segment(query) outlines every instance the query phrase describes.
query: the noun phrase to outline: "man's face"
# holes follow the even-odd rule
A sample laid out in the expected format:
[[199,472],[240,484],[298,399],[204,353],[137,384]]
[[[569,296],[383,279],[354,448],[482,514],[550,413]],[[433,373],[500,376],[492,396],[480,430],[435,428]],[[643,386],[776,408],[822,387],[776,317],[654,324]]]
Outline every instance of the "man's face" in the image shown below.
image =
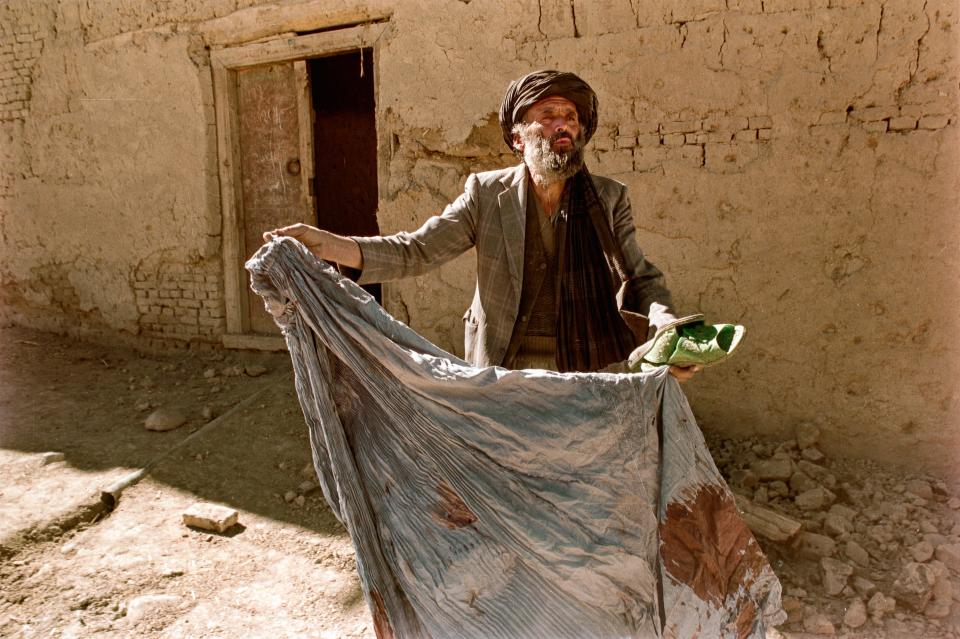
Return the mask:
[[515,127],[514,144],[518,151],[522,152],[525,161],[532,170],[546,177],[557,179],[564,179],[573,175],[579,170],[583,162],[583,140],[579,117],[576,107],[570,100],[557,96],[552,96],[537,102],[526,110],[523,122]]

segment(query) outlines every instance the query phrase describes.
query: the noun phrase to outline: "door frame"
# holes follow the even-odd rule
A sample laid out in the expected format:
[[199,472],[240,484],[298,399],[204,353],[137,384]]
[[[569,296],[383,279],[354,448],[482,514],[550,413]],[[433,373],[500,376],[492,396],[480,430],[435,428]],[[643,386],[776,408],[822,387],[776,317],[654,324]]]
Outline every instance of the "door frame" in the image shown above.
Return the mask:
[[[244,255],[243,236],[244,221],[241,182],[237,90],[237,71],[248,67],[293,61],[297,88],[302,193],[301,204],[301,219],[290,222],[313,222],[312,179],[314,173],[312,105],[306,59],[335,55],[361,49],[373,49],[375,110],[379,104],[379,86],[377,73],[380,51],[379,41],[389,28],[389,22],[381,21],[352,27],[215,50],[210,53],[216,120],[222,225],[222,250],[226,332],[222,337],[224,347],[281,350],[286,346],[282,337],[250,333],[248,314],[251,297],[243,264],[249,256]],[[377,126],[377,167],[379,192],[383,194],[387,172],[389,141],[382,127]]]

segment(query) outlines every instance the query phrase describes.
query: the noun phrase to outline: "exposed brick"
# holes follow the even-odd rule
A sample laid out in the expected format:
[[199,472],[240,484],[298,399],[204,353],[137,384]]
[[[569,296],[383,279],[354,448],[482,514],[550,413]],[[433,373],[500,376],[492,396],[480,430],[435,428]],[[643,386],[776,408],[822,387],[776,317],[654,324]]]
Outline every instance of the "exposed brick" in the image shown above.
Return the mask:
[[674,133],[672,134],[668,134],[663,136],[663,144],[667,146],[679,146],[684,144],[685,138],[684,133]]
[[821,114],[818,119],[817,123],[821,125],[844,124],[847,119],[847,113],[844,111],[836,111],[832,112],[826,112]]
[[626,148],[631,148],[637,145],[637,138],[629,136],[618,136],[616,139],[616,147],[621,149]]
[[181,308],[188,308],[195,309],[199,308],[201,303],[197,300],[191,299],[180,299],[178,302],[178,306]]
[[637,141],[637,146],[657,146],[661,144],[661,136],[656,133],[649,133],[647,134],[643,134],[638,136]]
[[765,116],[754,116],[749,118],[748,123],[749,128],[753,129],[772,128],[772,118],[769,116],[763,115]]
[[930,115],[920,118],[918,128],[928,130],[934,130],[946,127],[950,122],[949,116]]
[[757,135],[758,139],[763,140],[768,140],[772,139],[773,135],[772,133],[772,129],[766,128],[768,129],[757,129]]
[[688,133],[702,130],[702,123],[698,120],[690,120],[686,121],[661,123],[660,128],[660,134]]
[[914,130],[917,126],[917,118],[910,116],[898,116],[890,119],[889,124],[889,130],[895,131],[908,130]]
[[734,116],[713,116],[704,120],[704,130],[709,131],[727,131],[732,132],[740,130],[747,129],[749,125],[749,121],[746,117]]
[[689,133],[684,135],[684,140],[686,145],[701,144],[706,143],[706,134],[702,133]]
[[757,133],[755,129],[746,129],[748,130],[739,131],[734,134],[733,138],[735,142],[748,142],[753,141],[757,139]]
[[594,137],[591,142],[594,149],[598,151],[608,151],[613,150],[615,145],[613,139],[605,136],[601,137]]
[[33,42],[34,38],[32,33],[21,33],[16,36],[16,42],[20,43],[24,43]]
[[869,107],[861,109],[856,109],[850,112],[850,117],[862,122],[866,122],[884,120],[894,117],[898,115],[898,109],[894,106],[882,106],[880,107]]
[[637,134],[659,133],[660,122],[655,121],[641,121],[635,123],[635,129]]

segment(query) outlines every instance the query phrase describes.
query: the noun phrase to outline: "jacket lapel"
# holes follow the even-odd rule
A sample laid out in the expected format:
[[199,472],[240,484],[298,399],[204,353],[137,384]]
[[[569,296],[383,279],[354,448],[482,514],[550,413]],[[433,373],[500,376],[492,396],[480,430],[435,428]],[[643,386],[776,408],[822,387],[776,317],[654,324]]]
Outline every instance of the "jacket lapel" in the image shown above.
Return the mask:
[[526,169],[524,164],[520,164],[500,182],[506,187],[498,196],[499,201],[500,219],[503,233],[507,264],[515,289],[519,292],[522,280],[522,268],[525,228],[525,215],[527,199],[527,188]]

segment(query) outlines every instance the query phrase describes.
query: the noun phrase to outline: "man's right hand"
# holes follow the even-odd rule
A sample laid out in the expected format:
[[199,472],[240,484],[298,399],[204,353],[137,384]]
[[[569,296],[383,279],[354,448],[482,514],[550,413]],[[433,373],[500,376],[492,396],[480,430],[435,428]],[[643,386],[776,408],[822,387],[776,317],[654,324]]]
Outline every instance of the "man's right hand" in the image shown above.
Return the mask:
[[338,263],[344,266],[362,270],[363,262],[362,253],[357,243],[350,238],[338,235],[301,223],[292,225],[268,231],[263,234],[264,241],[268,242],[277,237],[290,237],[298,240],[320,259]]

